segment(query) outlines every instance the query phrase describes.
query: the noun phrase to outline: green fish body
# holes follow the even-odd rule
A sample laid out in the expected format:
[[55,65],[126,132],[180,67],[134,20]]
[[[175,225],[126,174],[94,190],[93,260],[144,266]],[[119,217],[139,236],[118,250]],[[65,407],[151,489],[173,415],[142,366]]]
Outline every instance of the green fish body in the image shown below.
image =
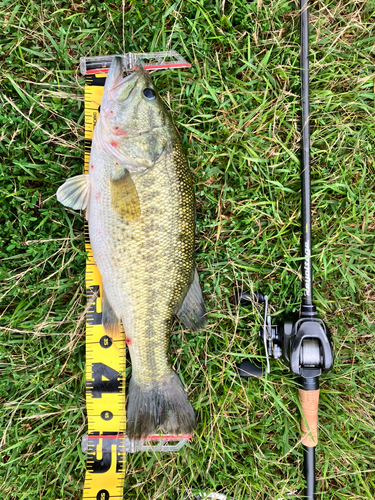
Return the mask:
[[89,174],[69,179],[57,192],[58,201],[73,208],[86,208],[91,245],[95,262],[102,276],[103,288],[102,310],[104,328],[111,337],[119,335],[122,320],[132,363],[132,375],[129,388],[127,433],[130,439],[144,438],[160,430],[172,434],[190,434],[195,427],[194,412],[178,376],[172,368],[169,353],[169,336],[175,314],[188,327],[194,330],[204,325],[206,313],[194,260],[195,207],[192,180],[183,148],[170,118],[147,73],[141,68],[126,78],[122,76],[121,58],[114,58],[105,85],[100,116],[94,130],[89,169]]

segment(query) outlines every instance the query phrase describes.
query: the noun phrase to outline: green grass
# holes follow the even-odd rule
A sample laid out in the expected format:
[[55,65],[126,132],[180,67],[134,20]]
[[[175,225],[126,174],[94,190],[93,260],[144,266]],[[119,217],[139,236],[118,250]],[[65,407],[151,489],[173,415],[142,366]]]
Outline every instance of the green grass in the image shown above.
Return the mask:
[[[233,290],[244,287],[269,294],[274,318],[298,309],[300,215],[299,182],[299,15],[297,2],[284,0],[230,1],[182,0],[79,2],[0,0],[0,75],[2,111],[0,115],[0,194],[1,318],[0,357],[1,443],[0,490],[6,499],[81,499],[86,458],[80,450],[80,437],[87,432],[84,385],[84,310],[85,306],[83,216],[59,206],[54,195],[61,182],[83,170],[83,80],[78,71],[79,56],[175,49],[193,63],[190,70],[161,72],[153,75],[158,89],[170,107],[185,146],[196,183],[197,215],[197,260],[210,317],[208,328],[194,335],[177,325],[171,341],[172,358],[186,385],[199,420],[196,438],[177,455],[139,455],[128,456],[125,499],[183,499],[198,491],[219,491],[240,500],[296,499],[303,483],[297,386],[286,366],[274,361],[268,379],[243,382],[236,376],[235,361],[257,354],[256,334],[261,322],[261,311],[240,309],[233,304]],[[320,443],[317,449],[317,499],[371,499],[375,498],[374,433],[375,340],[374,323],[375,288],[374,117],[374,1],[315,0],[311,2],[311,69],[313,244],[316,304],[333,333],[336,352],[335,370],[321,378]]]

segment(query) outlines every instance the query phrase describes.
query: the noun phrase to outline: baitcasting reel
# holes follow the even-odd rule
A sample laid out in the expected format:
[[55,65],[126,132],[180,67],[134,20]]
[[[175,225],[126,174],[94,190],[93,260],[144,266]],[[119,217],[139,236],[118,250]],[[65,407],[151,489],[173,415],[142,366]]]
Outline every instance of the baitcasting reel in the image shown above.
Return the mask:
[[250,306],[252,302],[265,303],[264,324],[259,333],[260,338],[266,352],[266,370],[257,363],[252,363],[247,359],[238,364],[239,375],[246,378],[253,376],[259,377],[264,375],[265,371],[270,372],[269,358],[278,359],[282,356],[294,374],[305,379],[312,379],[318,377],[324,372],[331,370],[334,359],[332,337],[323,320],[318,318],[314,305],[302,305],[300,317],[285,318],[282,322],[275,325],[271,325],[271,318],[268,314],[268,297],[260,293],[254,294],[243,292],[236,296],[236,303],[245,306]]
[[237,365],[240,376],[246,378],[253,376],[260,377],[270,372],[269,357],[276,358],[283,357],[293,373],[299,377],[299,394],[301,406],[301,440],[304,450],[304,473],[306,481],[305,498],[309,500],[315,500],[315,448],[318,442],[319,375],[332,369],[334,358],[333,345],[331,335],[323,320],[317,317],[317,313],[315,307],[310,300],[303,299],[299,316],[288,318],[276,325],[271,325],[271,318],[268,314],[268,297],[260,293],[254,294],[243,292],[236,296],[237,303],[248,307],[252,302],[265,303],[264,323],[259,335],[266,352],[266,370],[259,363],[252,363],[247,359]]

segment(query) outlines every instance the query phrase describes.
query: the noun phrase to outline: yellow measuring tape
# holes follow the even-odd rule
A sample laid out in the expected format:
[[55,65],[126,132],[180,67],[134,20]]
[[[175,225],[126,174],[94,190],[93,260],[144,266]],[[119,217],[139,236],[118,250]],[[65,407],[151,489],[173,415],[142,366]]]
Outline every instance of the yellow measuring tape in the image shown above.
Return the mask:
[[[103,328],[101,315],[102,280],[94,261],[88,234],[88,227],[86,222],[85,233],[85,243],[88,256],[86,264],[86,282],[87,298],[89,307],[86,322],[86,395],[88,422],[88,435],[86,444],[87,454],[87,468],[84,486],[83,499],[107,500],[122,497],[125,477],[125,441],[126,423],[125,400],[125,372],[126,358],[125,335],[123,329],[119,339],[113,340],[106,335]],[[93,131],[99,115],[99,107],[101,103],[106,74],[98,73],[86,76],[85,91],[85,173],[88,173]]]

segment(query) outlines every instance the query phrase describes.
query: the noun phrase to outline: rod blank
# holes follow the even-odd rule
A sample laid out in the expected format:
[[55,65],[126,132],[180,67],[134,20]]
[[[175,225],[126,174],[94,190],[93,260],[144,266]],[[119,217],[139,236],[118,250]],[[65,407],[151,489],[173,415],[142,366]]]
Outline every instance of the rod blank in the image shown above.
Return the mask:
[[301,0],[301,31],[300,35],[301,41],[301,54],[300,58],[302,121],[302,169],[301,173],[302,195],[302,255],[304,259],[302,267],[302,287],[304,290],[304,295],[302,301],[303,305],[312,305],[312,275],[311,252],[311,215],[310,170],[310,120],[309,97],[309,45],[308,4],[308,0]]
[[304,498],[307,500],[314,500],[315,496],[315,447],[310,447],[304,446],[304,471],[306,482],[306,486]]

